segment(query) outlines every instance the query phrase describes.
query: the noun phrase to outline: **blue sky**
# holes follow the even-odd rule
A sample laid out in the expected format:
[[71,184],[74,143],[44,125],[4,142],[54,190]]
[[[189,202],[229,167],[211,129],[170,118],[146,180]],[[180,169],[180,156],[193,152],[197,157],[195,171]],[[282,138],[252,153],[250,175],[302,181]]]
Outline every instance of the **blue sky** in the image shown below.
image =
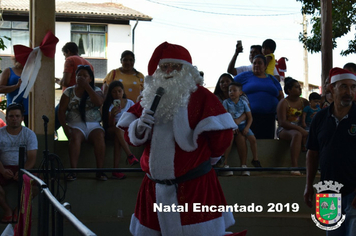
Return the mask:
[[[261,44],[266,38],[273,38],[277,44],[275,55],[277,59],[284,57],[289,58],[286,75],[304,82],[304,73],[303,50],[302,44],[298,41],[298,36],[302,29],[301,3],[294,0],[271,0],[267,1],[257,0],[226,0],[222,1],[213,0],[113,0],[110,2],[115,2],[139,11],[153,18],[152,22],[139,22],[135,34],[136,69],[146,74],[148,62],[156,46],[165,41],[186,47],[191,53],[194,65],[205,73],[205,83],[207,87],[214,87],[219,76],[226,71],[229,62],[234,52],[236,40],[241,40],[244,47],[244,52],[238,56],[237,65],[249,65],[248,54],[250,45]],[[309,65],[309,83],[320,85],[321,61],[320,53],[314,54],[308,54]],[[347,47],[347,40],[355,34],[351,33],[338,42],[338,48],[334,50],[334,66],[342,67],[347,62],[356,62],[356,56],[341,57],[339,52]],[[98,0],[88,0],[88,2],[98,2]],[[131,21],[132,26],[136,23]]]

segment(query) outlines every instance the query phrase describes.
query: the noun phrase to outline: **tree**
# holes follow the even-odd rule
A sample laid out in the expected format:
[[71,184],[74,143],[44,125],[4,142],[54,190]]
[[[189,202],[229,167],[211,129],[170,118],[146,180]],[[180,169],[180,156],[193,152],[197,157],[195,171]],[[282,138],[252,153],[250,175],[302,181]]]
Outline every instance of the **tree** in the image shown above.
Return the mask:
[[[0,35],[0,50],[4,50],[6,47],[5,42],[4,44],[3,38],[7,39],[8,40],[12,40],[10,38],[6,36],[2,36],[2,38]],[[2,72],[0,69],[0,74]],[[2,60],[1,57],[0,60]]]
[[[336,46],[336,39],[341,37],[347,34],[351,29],[352,25],[356,25],[356,0],[332,0],[332,15],[333,47],[334,49]],[[301,11],[305,14],[311,16],[311,20],[312,28],[311,30],[312,36],[307,36],[300,33],[299,37],[299,41],[301,41],[308,51],[312,53],[321,51],[321,27],[320,0],[296,0],[303,4]],[[356,53],[356,34],[355,39],[350,41],[347,49],[341,51],[341,55],[345,56],[349,54]]]

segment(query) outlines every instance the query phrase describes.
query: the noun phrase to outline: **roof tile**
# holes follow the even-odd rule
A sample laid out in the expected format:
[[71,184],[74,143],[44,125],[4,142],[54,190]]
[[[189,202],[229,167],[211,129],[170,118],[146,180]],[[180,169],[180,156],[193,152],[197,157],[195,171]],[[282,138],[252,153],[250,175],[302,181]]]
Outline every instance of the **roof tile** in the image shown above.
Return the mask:
[[[149,21],[153,18],[131,8],[126,7],[121,4],[107,2],[105,3],[98,3],[78,2],[70,1],[72,2],[56,1],[56,14],[64,14],[87,15],[96,15],[122,17],[123,19],[134,20],[138,19],[139,20]],[[29,0],[1,0],[1,4],[0,7],[4,12],[9,11],[29,11]]]

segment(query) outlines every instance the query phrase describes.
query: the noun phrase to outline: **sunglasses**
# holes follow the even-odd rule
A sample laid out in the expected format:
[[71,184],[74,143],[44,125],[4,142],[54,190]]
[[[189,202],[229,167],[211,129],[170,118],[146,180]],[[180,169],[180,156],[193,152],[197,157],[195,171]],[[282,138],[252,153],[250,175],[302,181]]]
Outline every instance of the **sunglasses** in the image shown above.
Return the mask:
[[77,69],[85,68],[89,68],[91,71],[91,67],[88,65],[79,65],[78,64]]
[[24,111],[24,107],[23,104],[14,102],[12,103],[8,106],[6,110],[8,110],[6,111],[18,109],[21,110],[22,112]]
[[176,70],[178,71],[182,69],[182,64],[178,63],[163,63],[159,65],[159,67],[161,70],[165,72],[166,71],[170,68],[172,71]]

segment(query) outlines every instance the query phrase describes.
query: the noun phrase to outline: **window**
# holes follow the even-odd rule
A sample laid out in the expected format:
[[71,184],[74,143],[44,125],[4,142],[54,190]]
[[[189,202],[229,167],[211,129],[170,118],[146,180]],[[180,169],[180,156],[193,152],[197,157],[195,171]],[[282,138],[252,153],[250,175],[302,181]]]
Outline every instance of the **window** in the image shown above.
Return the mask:
[[6,40],[8,39],[3,38],[6,48],[5,50],[0,52],[2,54],[14,54],[13,51],[13,46],[19,44],[26,46],[29,46],[29,26],[28,22],[16,21],[3,21],[1,26],[0,24],[0,36],[6,36],[12,39],[10,40]]
[[71,40],[77,44],[79,51],[79,55],[89,57],[106,58],[106,39],[107,25],[95,25],[75,24],[71,24]]

